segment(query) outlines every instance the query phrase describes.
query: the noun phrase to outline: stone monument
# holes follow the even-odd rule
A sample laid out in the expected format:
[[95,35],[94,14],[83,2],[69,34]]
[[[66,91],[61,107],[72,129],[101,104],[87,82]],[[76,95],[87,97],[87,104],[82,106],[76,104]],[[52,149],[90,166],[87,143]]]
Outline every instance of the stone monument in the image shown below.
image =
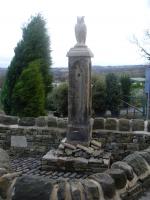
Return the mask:
[[[50,150],[42,159],[42,169],[49,170],[69,171],[84,172],[102,172],[108,168],[109,162],[110,159],[105,156],[101,147],[101,143],[97,141],[92,139],[92,129],[91,108],[91,58],[93,55],[89,48],[85,45],[86,37],[86,26],[84,22],[84,17],[78,17],[76,26],[75,27],[75,32],[77,43],[74,47],[70,49],[67,55],[69,59],[69,83],[68,106],[68,121],[67,138],[64,138],[56,150]],[[102,159],[105,157],[106,159]]]
[[67,55],[69,59],[69,83],[68,106],[68,125],[67,138],[67,142],[74,144],[78,144],[79,143],[88,146],[91,138],[92,123],[91,116],[91,57],[93,57],[93,55],[90,49],[85,45],[87,30],[86,26],[84,22],[84,17],[82,16],[77,18],[77,23],[75,26],[75,34],[77,42],[77,43],[74,47],[70,49]]

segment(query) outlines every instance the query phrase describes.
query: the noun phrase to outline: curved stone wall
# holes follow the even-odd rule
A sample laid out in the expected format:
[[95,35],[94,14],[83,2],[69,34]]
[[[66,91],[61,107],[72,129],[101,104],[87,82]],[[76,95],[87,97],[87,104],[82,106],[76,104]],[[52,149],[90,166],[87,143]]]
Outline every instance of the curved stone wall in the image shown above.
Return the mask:
[[[90,200],[120,200],[120,199],[124,200],[128,199],[129,200],[135,199],[140,193],[150,186],[150,148],[149,148],[142,151],[138,151],[126,157],[121,161],[116,162],[112,164],[111,168],[103,173],[99,173],[91,175],[85,179],[78,179],[66,180],[62,179],[58,180],[50,180],[50,179],[33,176],[23,176],[16,178],[10,174],[5,174],[0,176],[0,195],[1,199],[7,196],[9,200],[39,200],[50,200],[48,199],[55,200],[63,199],[66,200],[79,200],[77,199],[85,200],[89,199]],[[9,181],[9,184],[4,185],[6,182],[6,180]]]
[[[131,120],[120,118],[122,119],[110,118],[95,118],[94,121],[93,129],[109,130],[130,132],[139,131],[143,131],[150,132],[150,119],[149,121],[145,121],[141,119],[131,119]],[[61,118],[50,116],[42,116],[37,118],[29,117],[20,118],[12,116],[4,115],[0,115],[0,124],[7,125],[5,126],[15,125],[21,127],[29,127],[33,126],[40,127],[47,127],[63,128],[67,128],[67,118]]]
[[[61,140],[66,137],[67,119],[65,119],[54,117],[23,118],[19,119],[20,118],[4,115],[0,115],[0,148],[10,150],[15,153],[30,153],[30,155],[36,153],[40,154],[44,154],[48,151],[53,148],[57,148]],[[114,151],[114,156],[120,159],[133,152],[137,150],[141,150],[147,148],[150,144],[150,125],[150,121],[138,120],[117,119],[107,118],[108,119],[100,118],[95,118],[93,130],[92,137],[96,139],[102,143],[102,147],[108,151]]]
[[[102,146],[107,150],[113,151],[117,153],[117,157],[123,150],[123,161],[118,161],[113,163],[110,168],[103,173],[94,174],[85,179],[75,180],[62,180],[56,181],[45,178],[24,176],[16,178],[14,177],[18,175],[5,174],[9,170],[5,170],[5,166],[2,167],[0,171],[0,199],[5,199],[8,195],[10,200],[31,200],[37,199],[49,200],[64,199],[68,200],[85,199],[93,200],[97,199],[106,200],[126,200],[126,199],[130,200],[135,199],[136,196],[150,186],[150,148],[144,149],[150,146],[150,122],[142,120],[113,119],[95,118],[94,123],[93,138],[95,138],[102,142]],[[34,152],[45,153],[52,147],[56,147],[65,136],[66,135],[67,119],[62,119],[54,117],[24,118],[20,119],[16,117],[0,115],[0,147],[7,149],[15,150],[15,155],[17,150],[20,152],[21,150],[30,153]],[[12,136],[25,137],[27,146],[18,147],[13,145]],[[134,153],[125,156],[127,149]],[[2,152],[5,158],[5,152],[1,151],[0,150],[0,157]],[[7,155],[6,160],[8,161]]]

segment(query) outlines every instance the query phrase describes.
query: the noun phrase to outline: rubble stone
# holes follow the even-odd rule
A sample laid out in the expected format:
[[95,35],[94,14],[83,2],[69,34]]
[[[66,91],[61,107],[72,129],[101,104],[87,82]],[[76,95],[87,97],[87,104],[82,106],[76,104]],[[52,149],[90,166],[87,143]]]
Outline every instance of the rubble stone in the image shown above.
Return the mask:
[[91,149],[82,145],[78,144],[77,147],[77,148],[81,149],[90,154],[94,153],[93,152]]
[[97,173],[99,174],[95,174],[88,177],[91,179],[93,179],[97,181],[102,187],[102,188],[104,195],[105,198],[113,198],[115,195],[115,185],[114,181],[111,176],[107,175],[109,174],[101,173]]
[[145,159],[137,153],[132,153],[134,154],[131,154],[124,158],[123,161],[127,162],[128,164],[132,166],[133,169],[137,176],[139,176],[147,172],[148,170],[148,169]]
[[11,169],[10,164],[9,157],[6,151],[0,148],[0,166],[1,172],[6,170],[9,171]]
[[125,162],[121,161],[118,161],[114,163],[111,165],[112,170],[113,169],[120,169],[124,171],[126,175],[128,180],[130,181],[133,180],[134,176],[133,170],[132,167]]
[[66,143],[62,143],[63,145],[69,149],[75,150],[76,148],[77,147],[73,145],[65,142]]
[[97,147],[101,148],[102,146],[101,142],[99,142],[95,140],[91,140],[91,144]]
[[119,169],[110,169],[105,172],[108,174],[114,179],[116,188],[119,189],[121,189],[125,187],[127,182],[127,178],[125,172],[123,170]]
[[23,176],[19,178],[18,178],[15,185],[14,193],[12,199],[13,200],[33,200],[46,200],[50,199],[50,195],[53,189],[54,183],[54,181],[44,178],[32,176]]

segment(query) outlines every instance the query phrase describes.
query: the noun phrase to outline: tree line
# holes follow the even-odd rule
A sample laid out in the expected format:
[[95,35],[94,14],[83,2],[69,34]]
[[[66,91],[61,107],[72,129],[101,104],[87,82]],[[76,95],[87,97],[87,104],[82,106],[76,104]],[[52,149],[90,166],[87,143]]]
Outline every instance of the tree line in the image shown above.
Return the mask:
[[[120,77],[120,78],[113,73],[111,73],[106,75],[106,77],[94,76],[92,78],[92,105],[93,115],[100,116],[104,116],[104,115],[108,109],[110,111],[112,116],[118,116],[120,111],[121,106],[126,107],[127,104],[123,104],[122,101],[129,103],[130,102],[131,86],[131,81],[129,76],[128,75],[124,75]],[[52,92],[48,95],[47,102],[48,108],[49,110],[53,110],[57,116],[63,116],[63,117],[67,116],[68,112],[68,84],[69,83],[66,82],[62,83],[58,86],[53,88]]]

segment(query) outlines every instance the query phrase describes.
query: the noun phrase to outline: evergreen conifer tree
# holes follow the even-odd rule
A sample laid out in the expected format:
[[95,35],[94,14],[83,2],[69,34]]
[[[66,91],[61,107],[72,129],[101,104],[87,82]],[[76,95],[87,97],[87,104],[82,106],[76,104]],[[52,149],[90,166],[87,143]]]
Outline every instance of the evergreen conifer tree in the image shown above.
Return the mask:
[[107,105],[108,110],[110,110],[113,117],[114,116],[118,116],[120,111],[121,97],[120,84],[118,79],[116,75],[112,73],[106,75],[106,85]]
[[[130,103],[131,88],[131,81],[129,75],[122,75],[120,79],[121,87],[121,92],[122,100],[126,102],[126,103]],[[124,107],[127,107],[127,104],[124,103],[124,105],[123,103]]]
[[41,73],[44,86],[44,88],[45,100],[49,91],[51,90],[52,86],[52,77],[50,73],[50,67],[52,63],[51,61],[50,50],[50,42],[46,27],[46,23],[42,16],[39,14],[30,19],[29,23],[23,28],[23,33],[22,40],[18,42],[17,46],[14,51],[15,54],[12,60],[8,69],[4,86],[2,90],[1,100],[3,104],[4,110],[7,114],[15,114],[13,109],[14,104],[14,102],[12,106],[12,97],[14,90],[15,85],[17,82],[23,71],[29,64],[30,63],[38,59],[40,64],[40,73]]

